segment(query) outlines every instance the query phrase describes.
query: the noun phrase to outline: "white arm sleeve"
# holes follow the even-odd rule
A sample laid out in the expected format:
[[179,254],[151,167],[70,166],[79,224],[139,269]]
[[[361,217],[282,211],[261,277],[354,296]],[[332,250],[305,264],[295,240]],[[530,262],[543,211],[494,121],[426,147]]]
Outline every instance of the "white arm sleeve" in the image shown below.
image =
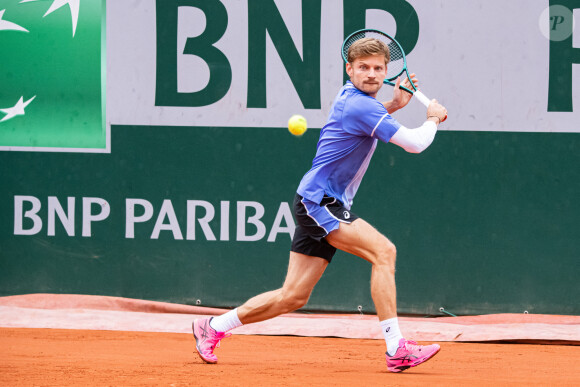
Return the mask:
[[391,137],[390,142],[401,147],[410,153],[420,153],[428,147],[432,142],[437,131],[437,125],[432,121],[426,121],[423,125],[415,129],[411,129],[401,126],[395,134]]

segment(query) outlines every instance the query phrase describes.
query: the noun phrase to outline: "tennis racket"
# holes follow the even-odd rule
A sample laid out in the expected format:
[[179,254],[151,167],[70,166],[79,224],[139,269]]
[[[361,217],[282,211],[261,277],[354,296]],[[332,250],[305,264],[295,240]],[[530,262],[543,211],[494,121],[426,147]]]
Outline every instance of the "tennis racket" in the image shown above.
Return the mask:
[[[348,62],[348,51],[351,45],[356,41],[363,38],[374,38],[383,42],[388,46],[390,53],[390,60],[388,64],[386,77],[383,82],[388,85],[395,86],[394,82],[404,71],[410,80],[410,76],[407,67],[407,63],[405,54],[400,44],[393,38],[387,34],[381,31],[373,29],[362,29],[351,34],[346,38],[342,46],[342,55],[345,62]],[[432,101],[416,88],[413,82],[410,82],[413,90],[400,85],[399,88],[417,97],[417,99],[427,107]]]

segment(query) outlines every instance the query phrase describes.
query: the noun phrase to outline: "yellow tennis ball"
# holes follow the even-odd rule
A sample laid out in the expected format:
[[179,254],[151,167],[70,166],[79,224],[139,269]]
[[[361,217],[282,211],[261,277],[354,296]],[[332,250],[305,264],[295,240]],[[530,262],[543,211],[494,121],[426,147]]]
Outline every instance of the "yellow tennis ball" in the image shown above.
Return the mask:
[[292,134],[296,136],[300,136],[304,134],[307,129],[307,122],[305,118],[303,116],[299,115],[294,115],[289,119],[288,124],[288,129]]

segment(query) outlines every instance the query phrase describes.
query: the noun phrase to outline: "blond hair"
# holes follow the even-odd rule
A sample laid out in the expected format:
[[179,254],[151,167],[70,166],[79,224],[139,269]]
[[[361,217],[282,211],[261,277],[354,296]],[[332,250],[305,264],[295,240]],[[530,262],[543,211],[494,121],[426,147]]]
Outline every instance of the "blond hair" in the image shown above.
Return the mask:
[[390,60],[390,52],[388,46],[383,42],[377,39],[373,38],[364,38],[354,41],[348,49],[347,58],[348,62],[352,64],[355,60],[361,57],[369,56],[374,55],[384,55],[386,65]]

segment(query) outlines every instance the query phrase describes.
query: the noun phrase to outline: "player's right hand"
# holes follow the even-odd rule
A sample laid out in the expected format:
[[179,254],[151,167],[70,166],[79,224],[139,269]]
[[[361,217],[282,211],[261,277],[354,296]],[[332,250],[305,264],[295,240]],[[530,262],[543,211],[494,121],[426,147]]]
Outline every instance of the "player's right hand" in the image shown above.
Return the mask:
[[429,105],[428,109],[427,110],[427,118],[431,117],[435,116],[435,117],[439,118],[440,122],[444,122],[447,118],[447,109],[442,105],[438,103],[436,99],[433,99]]

